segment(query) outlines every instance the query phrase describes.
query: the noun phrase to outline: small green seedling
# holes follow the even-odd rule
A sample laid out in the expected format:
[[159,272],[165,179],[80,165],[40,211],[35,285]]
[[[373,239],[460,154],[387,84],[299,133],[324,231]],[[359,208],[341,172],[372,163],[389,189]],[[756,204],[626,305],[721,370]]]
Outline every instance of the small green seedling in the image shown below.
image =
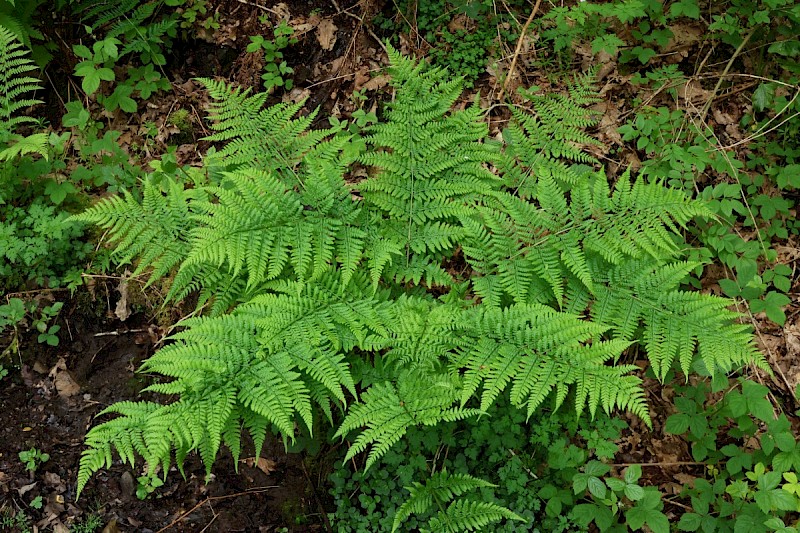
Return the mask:
[[49,454],[43,452],[34,447],[29,450],[19,452],[19,458],[25,465],[27,471],[35,472],[42,463],[47,462],[50,458]]
[[156,475],[144,475],[137,478],[137,483],[136,495],[138,499],[143,500],[164,484],[164,481]]

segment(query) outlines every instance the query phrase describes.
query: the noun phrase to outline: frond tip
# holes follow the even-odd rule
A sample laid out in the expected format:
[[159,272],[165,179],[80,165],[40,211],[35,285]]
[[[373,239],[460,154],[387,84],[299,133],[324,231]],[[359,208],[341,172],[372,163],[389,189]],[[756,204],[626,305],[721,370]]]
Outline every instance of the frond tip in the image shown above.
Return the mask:
[[[392,528],[392,533],[398,530],[402,523],[412,514],[424,515],[434,509],[441,509],[428,521],[428,527],[422,531],[457,533],[464,531],[475,531],[503,519],[527,521],[522,517],[502,506],[492,503],[466,499],[453,499],[476,489],[496,486],[486,481],[466,474],[451,474],[446,469],[431,475],[424,484],[417,482],[406,488],[411,495],[396,512]],[[444,504],[449,503],[448,507],[444,510]]]

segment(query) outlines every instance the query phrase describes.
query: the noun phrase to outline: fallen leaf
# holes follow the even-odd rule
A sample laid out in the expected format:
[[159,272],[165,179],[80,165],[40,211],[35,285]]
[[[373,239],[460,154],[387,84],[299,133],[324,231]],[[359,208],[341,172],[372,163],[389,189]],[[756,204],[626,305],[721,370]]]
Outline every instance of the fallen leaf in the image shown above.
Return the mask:
[[72,376],[67,368],[65,359],[61,357],[56,364],[50,371],[48,375],[52,380],[58,394],[63,398],[68,398],[76,394],[80,391],[80,386]]
[[74,379],[69,371],[65,370],[57,374],[54,380],[55,387],[59,395],[63,398],[68,398],[80,392],[80,386]]
[[328,19],[321,20],[317,29],[317,39],[321,47],[325,50],[332,50],[333,47],[336,41],[336,32],[337,28],[334,24],[332,20]]
[[388,76],[379,75],[374,77],[365,83],[364,82],[363,88],[364,90],[371,91],[379,89],[384,87],[388,85],[389,80]]
[[120,298],[116,305],[114,313],[123,323],[131,314],[128,302],[128,280],[123,278],[116,290],[120,293]]
[[252,457],[243,460],[244,463],[251,467],[255,466],[267,475],[268,475],[275,470],[277,465],[275,461],[259,457],[256,462],[256,458]]
[[59,475],[55,473],[50,472],[46,472],[43,477],[45,482],[48,486],[55,487],[61,484],[61,479]]
[[37,482],[33,482],[35,483],[28,484],[21,487],[17,489],[19,496],[22,496],[34,488],[37,484]]

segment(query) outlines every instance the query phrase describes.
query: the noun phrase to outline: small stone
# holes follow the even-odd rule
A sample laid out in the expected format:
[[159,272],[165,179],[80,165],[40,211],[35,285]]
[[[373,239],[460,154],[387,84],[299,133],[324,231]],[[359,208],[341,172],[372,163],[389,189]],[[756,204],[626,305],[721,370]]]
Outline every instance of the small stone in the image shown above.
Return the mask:
[[132,498],[135,492],[135,482],[133,477],[131,473],[126,471],[122,475],[120,479],[120,486],[121,494],[123,499],[128,499]]

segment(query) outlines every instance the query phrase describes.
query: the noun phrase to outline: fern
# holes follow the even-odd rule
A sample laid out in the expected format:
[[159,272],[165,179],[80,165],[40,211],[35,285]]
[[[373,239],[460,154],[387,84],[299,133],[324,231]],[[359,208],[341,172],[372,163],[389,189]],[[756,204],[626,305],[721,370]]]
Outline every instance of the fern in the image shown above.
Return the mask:
[[326,151],[337,151],[337,143],[322,143],[309,154],[306,168],[297,171],[304,187],[300,192],[289,188],[274,175],[264,171],[245,169],[225,174],[222,186],[206,188],[210,199],[194,203],[193,227],[190,239],[191,249],[176,276],[168,297],[182,298],[192,290],[216,289],[219,280],[207,278],[209,269],[226,269],[231,280],[243,279],[243,294],[267,281],[279,278],[287,267],[291,268],[297,280],[315,279],[337,261],[342,265],[345,285],[354,273],[364,253],[365,232],[358,227],[360,211],[356,203],[352,202],[341,178],[342,172],[338,164],[325,165]]
[[[307,131],[315,114],[296,119],[301,103],[265,107],[267,96],[202,79],[212,96],[213,140],[226,143],[206,164],[218,170],[211,184],[191,188],[172,181],[162,188],[147,179],[141,202],[131,193],[103,201],[79,217],[107,229],[120,260],[139,261],[137,273],[152,267],[151,281],[175,273],[168,297],[176,300],[198,291],[200,305],[210,302],[210,315],[185,321],[181,332],[143,364],[143,369],[171,379],[148,389],[177,397],[171,404],[122,403],[104,412],[119,415],[90,430],[78,477],[81,492],[94,471],[109,465],[115,451],[128,463],[142,457],[151,468],[181,465],[189,452],[198,452],[208,471],[223,446],[239,457],[242,429],[250,433],[258,453],[270,429],[292,442],[298,432],[313,434],[322,413],[331,425],[341,419],[334,436],[351,439],[347,460],[366,451],[366,468],[374,466],[411,428],[484,415],[503,393],[529,417],[548,400],[555,409],[569,402],[578,414],[625,409],[651,424],[637,365],[618,363],[630,345],[641,345],[659,379],[677,365],[686,373],[698,358],[711,373],[754,361],[767,368],[727,300],[682,290],[681,281],[695,265],[682,262],[686,246],[681,233],[695,217],[712,217],[705,205],[669,188],[622,174],[613,188],[580,147],[592,142],[583,130],[592,123],[582,107],[592,102],[589,78],[581,78],[566,97],[531,97],[537,114],[515,109],[504,149],[489,142],[479,108],[451,110],[461,91],[461,81],[389,50],[396,99],[388,105],[384,121],[366,131],[368,150],[357,159],[372,168],[369,178],[354,185],[345,180],[354,153],[348,135],[338,130]],[[468,489],[484,486],[478,479],[441,473],[411,488],[411,497],[396,515],[395,530],[412,513],[428,515],[430,531],[477,530],[503,518],[518,519],[508,509],[462,497]]]
[[302,160],[304,156],[324,138],[331,134],[333,130],[307,131],[316,116],[316,111],[302,118],[293,118],[302,107],[304,102],[293,104],[280,104],[270,107],[263,107],[270,94],[266,92],[250,95],[250,89],[232,88],[222,81],[200,78],[200,82],[205,86],[214,101],[210,107],[211,128],[217,132],[205,138],[212,141],[230,141],[215,156],[228,169],[246,166],[267,171],[281,170],[283,176],[292,176],[292,169]]
[[193,209],[193,201],[205,197],[202,190],[188,189],[174,180],[167,179],[163,188],[153,179],[146,179],[143,184],[143,200],[137,200],[132,193],[126,192],[122,195],[103,200],[80,215],[73,216],[72,220],[94,223],[107,230],[109,241],[115,245],[113,254],[120,263],[131,262],[138,257],[138,264],[134,272],[134,276],[152,267],[148,285],[165,276],[187,257],[190,249],[187,233],[193,225],[190,215]]
[[363,403],[354,404],[349,410],[346,418],[333,437],[343,437],[353,430],[366,427],[355,439],[346,456],[345,461],[371,447],[366,463],[366,469],[371,466],[403,437],[409,427],[424,425],[431,426],[443,421],[454,421],[481,414],[478,409],[464,409],[453,405],[458,397],[458,380],[444,374],[429,374],[421,372],[407,371],[397,375],[397,384],[384,382],[373,385],[362,397]]
[[397,510],[393,523],[392,532],[397,531],[401,524],[412,514],[422,515],[436,508],[441,509],[430,521],[425,531],[446,532],[474,531],[505,518],[521,521],[525,519],[505,508],[492,503],[469,500],[456,500],[445,509],[445,505],[453,499],[476,489],[496,486],[485,481],[466,474],[451,474],[445,470],[432,474],[425,484],[417,482],[406,488],[410,493],[409,499]]
[[[389,47],[393,85],[401,88],[394,102],[387,106],[385,122],[370,127],[365,141],[374,148],[360,158],[362,162],[380,169],[379,175],[358,184],[364,199],[381,209],[389,220],[387,224],[405,248],[407,264],[413,254],[422,257],[441,255],[442,251],[449,250],[461,235],[457,218],[468,213],[468,206],[492,190],[498,180],[485,167],[495,152],[481,141],[487,134],[487,127],[481,120],[481,111],[475,104],[464,111],[450,112],[452,105],[462,91],[461,79],[450,77],[446,71],[428,67],[405,58]],[[418,276],[405,274],[400,279],[416,278]]]
[[[148,2],[143,4],[141,0],[124,0],[120,1],[98,0],[82,0],[73,7],[73,12],[81,16],[81,21],[89,26],[93,32],[110,23],[129,20],[131,16],[144,10],[148,10],[152,13],[158,2]],[[148,16],[145,16],[140,22],[144,20]]]
[[38,133],[26,137],[13,133],[20,124],[36,122],[34,118],[18,114],[22,109],[41,103],[40,100],[22,97],[27,93],[41,89],[39,80],[26,74],[37,69],[36,65],[27,57],[28,51],[17,41],[14,33],[4,26],[0,26],[0,148],[0,161],[8,161],[20,155],[31,153],[37,153],[46,158],[48,155],[46,134]]
[[567,197],[552,177],[542,176],[535,187],[537,203],[531,203],[508,194],[495,194],[494,199],[500,206],[481,206],[469,218],[461,219],[468,235],[463,246],[466,257],[473,267],[484,276],[475,280],[475,290],[486,302],[496,306],[509,297],[516,302],[534,301],[562,305],[567,278],[577,279],[592,293],[594,288],[593,276],[589,268],[590,259],[598,256],[612,264],[618,264],[628,259],[648,257],[657,263],[680,254],[679,232],[692,218],[701,216],[710,217],[711,213],[701,202],[691,200],[681,191],[666,188],[658,184],[648,184],[641,179],[632,184],[627,173],[620,177],[612,194],[605,177],[601,174],[575,185]]
[[[734,367],[754,362],[763,369],[768,370],[765,360],[755,347],[749,328],[735,322],[739,315],[728,310],[729,300],[709,295],[680,290],[680,284],[697,265],[689,262],[669,263],[661,266],[643,261],[629,261],[614,268],[600,261],[593,264],[594,278],[601,282],[596,285],[594,302],[590,300],[584,288],[575,288],[571,295],[573,308],[583,307],[589,301],[591,315],[594,320],[611,325],[615,337],[622,340],[639,340],[643,345],[657,377],[664,379],[676,360],[684,373],[688,375],[695,353],[698,353],[706,368],[712,375],[717,371],[727,372]],[[636,334],[643,325],[641,337]]]
[[585,152],[585,146],[600,146],[599,142],[585,132],[586,128],[595,124],[598,113],[586,108],[600,100],[593,88],[593,75],[589,73],[575,78],[568,90],[568,94],[537,94],[532,91],[522,91],[521,95],[533,106],[533,112],[528,112],[516,107],[510,108],[515,121],[511,122],[503,133],[506,144],[505,156],[501,161],[501,166],[506,174],[507,183],[516,189],[521,196],[530,197],[536,195],[531,190],[541,176],[551,177],[566,183],[574,184],[580,181],[579,171],[573,163],[596,165],[597,160]]

